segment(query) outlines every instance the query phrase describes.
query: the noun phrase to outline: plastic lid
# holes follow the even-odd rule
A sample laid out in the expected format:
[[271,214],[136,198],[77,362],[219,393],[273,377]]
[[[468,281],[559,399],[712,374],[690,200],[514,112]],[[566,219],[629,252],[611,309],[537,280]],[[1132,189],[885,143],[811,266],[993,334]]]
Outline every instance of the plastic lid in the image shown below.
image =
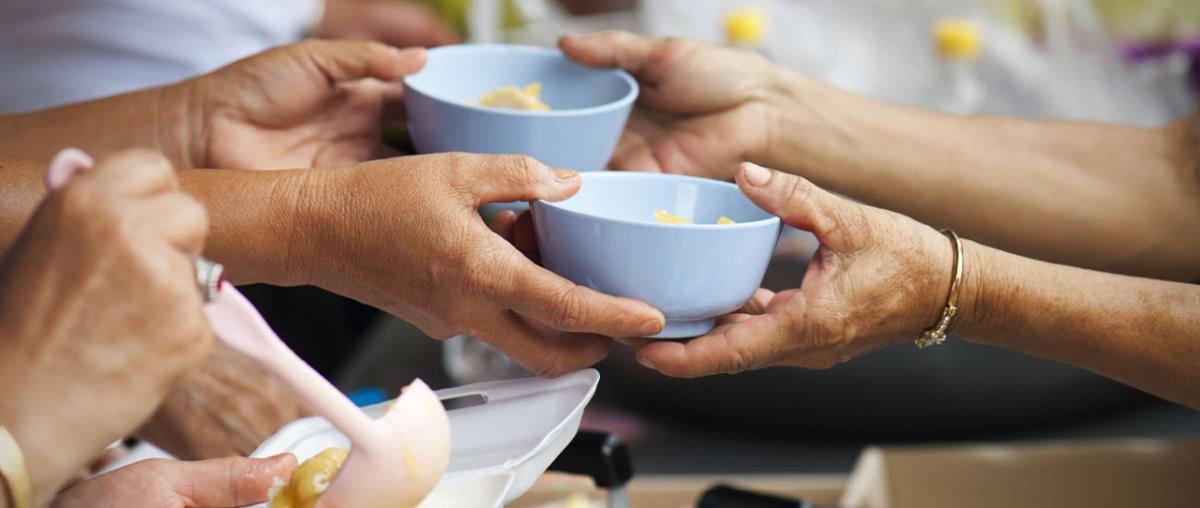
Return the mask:
[[978,26],[973,20],[967,19],[950,18],[939,20],[934,26],[934,38],[936,47],[939,54],[948,58],[971,59],[977,58],[981,50],[981,34]]
[[726,39],[728,43],[741,46],[759,46],[764,43],[766,36],[767,17],[765,12],[758,8],[739,8],[728,11],[725,16],[724,24]]

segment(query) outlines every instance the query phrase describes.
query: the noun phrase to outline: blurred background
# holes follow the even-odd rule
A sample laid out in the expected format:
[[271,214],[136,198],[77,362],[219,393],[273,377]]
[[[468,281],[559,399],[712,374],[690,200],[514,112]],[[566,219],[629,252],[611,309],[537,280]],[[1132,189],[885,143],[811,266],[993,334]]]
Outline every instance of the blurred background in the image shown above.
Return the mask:
[[[848,89],[895,102],[958,113],[1097,120],[1144,126],[1161,125],[1191,112],[1200,81],[1200,1],[1182,0],[426,0],[470,42],[511,42],[551,46],[562,33],[618,29],[658,36],[681,36],[743,47]],[[1074,368],[953,340],[930,352],[900,345],[826,371],[772,370],[698,380],[671,380],[639,367],[621,347],[603,364],[600,391],[590,408],[583,427],[616,432],[631,446],[638,474],[847,473],[865,444],[1035,440],[1134,436],[1172,438],[1200,437],[1200,415]],[[314,292],[271,310],[283,337],[313,336],[298,348],[344,388],[368,399],[396,395],[393,390],[418,375],[437,387],[526,375],[501,355],[467,336],[435,343],[404,322],[347,304],[345,315],[326,315],[320,319],[355,326],[315,326],[313,315],[295,301],[328,298]],[[799,286],[813,242],[807,235],[791,232],[781,245],[764,285],[774,289]]]

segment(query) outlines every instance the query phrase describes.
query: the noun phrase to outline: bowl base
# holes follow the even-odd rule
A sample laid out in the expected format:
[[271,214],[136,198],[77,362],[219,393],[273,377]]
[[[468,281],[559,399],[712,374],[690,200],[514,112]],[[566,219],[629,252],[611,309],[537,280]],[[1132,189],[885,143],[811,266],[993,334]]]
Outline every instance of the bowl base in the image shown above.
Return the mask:
[[667,320],[663,329],[660,333],[652,336],[644,337],[650,339],[676,339],[697,337],[706,334],[714,328],[715,324],[715,319],[702,319],[700,320]]

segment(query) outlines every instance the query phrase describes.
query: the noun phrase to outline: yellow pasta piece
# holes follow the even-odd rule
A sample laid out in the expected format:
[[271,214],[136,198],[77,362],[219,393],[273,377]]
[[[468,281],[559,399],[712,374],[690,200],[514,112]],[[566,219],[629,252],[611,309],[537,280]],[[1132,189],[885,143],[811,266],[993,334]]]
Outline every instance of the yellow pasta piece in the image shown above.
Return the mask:
[[522,88],[515,86],[506,86],[484,94],[478,101],[479,106],[521,110],[546,111],[551,109],[549,105],[539,100],[543,85],[539,82],[533,82]]
[[662,209],[657,209],[655,212],[655,217],[658,222],[674,224],[691,224],[691,221],[685,218],[673,215]]
[[328,487],[333,478],[341,467],[348,456],[348,450],[334,447],[324,450],[298,466],[293,472],[290,481],[274,490],[271,496],[269,508],[313,508],[318,498]]
[[717,224],[721,225],[736,224],[736,222],[729,218],[724,216],[722,216],[718,218]]

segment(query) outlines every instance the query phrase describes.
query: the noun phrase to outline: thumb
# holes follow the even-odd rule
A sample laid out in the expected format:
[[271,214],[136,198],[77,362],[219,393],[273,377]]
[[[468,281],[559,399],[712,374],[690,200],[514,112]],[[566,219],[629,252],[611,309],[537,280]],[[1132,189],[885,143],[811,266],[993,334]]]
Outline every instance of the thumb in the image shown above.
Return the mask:
[[568,58],[584,66],[599,68],[621,68],[637,76],[649,59],[654,45],[652,40],[632,33],[620,31],[610,31],[589,35],[572,35],[564,37],[559,41],[559,47]]
[[464,180],[458,188],[467,189],[475,200],[474,206],[498,202],[544,200],[557,201],[567,199],[578,191],[581,179],[576,171],[567,169],[553,169],[528,156],[510,155],[462,155],[471,158],[467,163],[458,165],[459,178]]
[[201,507],[237,507],[266,501],[275,478],[288,479],[297,465],[297,458],[289,453],[263,459],[253,459],[241,457],[234,457],[192,462],[176,462],[162,471],[180,498],[187,500],[188,506]]
[[738,186],[747,197],[762,209],[778,216],[790,226],[813,233],[820,242],[837,251],[852,249],[855,244],[852,231],[858,230],[856,221],[861,221],[860,205],[830,194],[804,178],[768,169],[749,162],[740,165],[735,174]]
[[421,48],[400,49],[376,42],[362,41],[344,41],[310,40],[284,48],[280,51],[296,51],[308,62],[316,67],[331,82],[353,81],[368,78],[374,78],[384,81],[395,81],[406,75],[418,72],[426,63],[427,51]]

